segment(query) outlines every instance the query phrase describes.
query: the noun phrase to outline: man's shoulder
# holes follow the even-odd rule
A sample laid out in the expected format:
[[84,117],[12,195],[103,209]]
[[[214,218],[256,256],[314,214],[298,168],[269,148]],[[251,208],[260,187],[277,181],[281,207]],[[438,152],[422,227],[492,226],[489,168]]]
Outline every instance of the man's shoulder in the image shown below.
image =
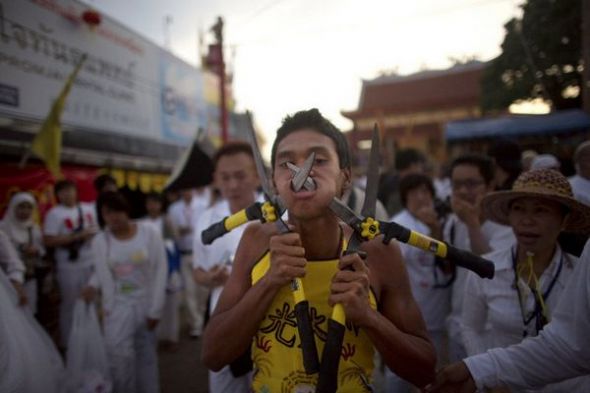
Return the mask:
[[251,253],[257,257],[261,256],[265,251],[269,249],[269,244],[271,237],[277,234],[275,223],[263,223],[256,221],[246,225],[239,244],[244,244]]
[[46,222],[49,220],[58,220],[71,214],[71,209],[59,204],[57,204],[50,208],[47,212],[45,216],[44,221]]
[[214,204],[204,210],[198,217],[197,222],[197,226],[202,227],[207,227],[211,225],[220,221],[226,217],[230,215],[229,207],[225,200],[219,200]]
[[401,225],[406,226],[418,220],[413,216],[411,214],[407,209],[403,209],[392,217],[391,218],[390,220],[395,222]]

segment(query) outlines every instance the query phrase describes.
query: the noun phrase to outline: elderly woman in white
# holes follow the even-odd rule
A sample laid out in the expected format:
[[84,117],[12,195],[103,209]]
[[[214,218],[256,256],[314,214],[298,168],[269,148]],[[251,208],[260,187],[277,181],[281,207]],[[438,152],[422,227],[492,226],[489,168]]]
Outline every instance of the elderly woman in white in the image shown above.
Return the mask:
[[[587,263],[564,251],[558,242],[558,237],[562,231],[590,234],[590,208],[576,201],[566,178],[554,170],[541,169],[522,173],[514,184],[512,190],[493,193],[483,199],[483,207],[488,217],[498,223],[511,225],[517,241],[512,247],[490,253],[483,256],[495,262],[496,272],[494,280],[482,280],[472,274],[468,277],[462,315],[463,338],[469,355],[481,353],[491,348],[506,347],[520,342],[526,337],[536,336],[550,320],[561,296],[574,272],[574,266],[579,263]],[[590,392],[590,377],[579,377],[533,391],[540,392]],[[491,326],[491,330],[486,330],[486,320]]]

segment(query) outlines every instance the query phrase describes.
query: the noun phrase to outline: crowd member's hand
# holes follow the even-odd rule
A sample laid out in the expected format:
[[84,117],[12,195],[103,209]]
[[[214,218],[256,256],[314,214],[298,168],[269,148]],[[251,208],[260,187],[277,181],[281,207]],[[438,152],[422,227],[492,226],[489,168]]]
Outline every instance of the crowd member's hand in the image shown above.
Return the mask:
[[178,231],[178,232],[180,236],[185,236],[191,234],[193,231],[191,227],[189,226],[185,226],[187,227],[180,227]]
[[86,241],[92,238],[97,232],[97,228],[93,226],[87,228],[85,228],[81,230],[81,231],[74,234],[75,240],[79,240]]
[[480,226],[480,215],[481,197],[473,204],[469,202],[459,198],[451,197],[451,207],[453,211],[459,218],[462,221],[469,226]]
[[433,205],[429,206],[424,206],[416,211],[416,218],[417,218],[428,226],[433,234],[438,234],[441,229],[441,225],[439,221],[438,216]]
[[20,306],[24,306],[28,304],[28,299],[25,291],[23,285],[19,282],[14,280],[10,280],[17,293],[18,297],[18,305]]
[[476,392],[476,385],[465,363],[461,361],[449,365],[443,368],[438,372],[434,382],[425,388],[423,392],[430,393],[472,393]]
[[35,257],[39,255],[39,249],[33,245],[27,245],[22,248],[22,250],[23,254],[28,257]]
[[223,286],[229,277],[229,270],[226,266],[222,265],[216,265],[209,270],[210,275],[211,285],[214,286]]
[[147,318],[146,322],[147,328],[149,331],[153,331],[157,326],[159,322],[159,319]]
[[305,267],[307,262],[305,258],[305,250],[302,246],[300,235],[294,232],[289,233],[276,235],[271,237],[270,242],[270,268],[266,275],[271,285],[280,287],[288,283],[295,278],[305,276]]
[[343,306],[347,320],[360,326],[365,322],[370,311],[369,296],[369,270],[362,258],[357,253],[341,256],[339,263],[339,271],[334,275],[331,285],[331,294],[329,298],[329,302],[331,306],[339,303]]
[[87,304],[91,303],[95,301],[97,294],[97,289],[91,286],[87,286],[82,289],[81,293],[81,297]]

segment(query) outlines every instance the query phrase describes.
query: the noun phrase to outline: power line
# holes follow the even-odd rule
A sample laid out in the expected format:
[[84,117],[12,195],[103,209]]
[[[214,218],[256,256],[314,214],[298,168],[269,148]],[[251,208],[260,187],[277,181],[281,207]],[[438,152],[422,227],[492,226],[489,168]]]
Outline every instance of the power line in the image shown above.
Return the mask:
[[[361,29],[367,30],[372,28],[379,27],[379,25],[369,25],[362,23],[354,23],[356,24],[327,26],[313,30],[305,30],[293,31],[285,35],[267,35],[263,38],[234,42],[230,44],[238,47],[258,44],[279,41],[292,36],[315,35],[329,33],[336,33],[340,31]],[[397,26],[411,23],[418,19],[435,16],[490,4],[510,2],[515,3],[517,0],[478,0],[472,2],[441,8],[413,14],[414,15],[403,16],[403,20],[397,24]]]
[[245,25],[249,22],[263,13],[275,7],[285,0],[273,0],[258,9],[252,14],[244,20],[242,21],[238,21],[237,26],[238,27],[242,27],[240,26]]

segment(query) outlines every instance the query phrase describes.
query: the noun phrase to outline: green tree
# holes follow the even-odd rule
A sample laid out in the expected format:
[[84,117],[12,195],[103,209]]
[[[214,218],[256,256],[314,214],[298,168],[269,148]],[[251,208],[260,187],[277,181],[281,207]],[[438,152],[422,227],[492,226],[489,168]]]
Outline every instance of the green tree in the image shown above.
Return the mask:
[[513,18],[505,24],[506,33],[501,47],[503,52],[490,62],[484,72],[482,80],[482,109],[486,111],[506,109],[509,105],[518,100],[536,98],[542,98],[549,101],[554,109],[581,107],[582,99],[580,92],[583,67],[581,45],[581,0],[525,0],[522,19]]

